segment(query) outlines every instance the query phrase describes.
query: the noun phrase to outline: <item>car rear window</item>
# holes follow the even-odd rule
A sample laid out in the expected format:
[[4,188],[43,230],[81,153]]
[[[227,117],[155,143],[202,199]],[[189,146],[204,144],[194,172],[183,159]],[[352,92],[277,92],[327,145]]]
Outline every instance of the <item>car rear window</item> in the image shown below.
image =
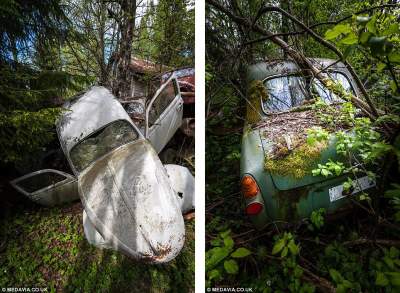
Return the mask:
[[99,158],[122,145],[129,143],[138,139],[138,134],[129,122],[124,120],[120,120],[111,123],[83,140],[76,145],[71,150],[70,155],[72,163],[77,171],[79,172],[86,168],[90,164]]
[[[265,80],[264,84],[267,89],[267,98],[262,102],[264,111],[268,113],[273,112],[282,112],[287,111],[294,107],[301,106],[308,97],[312,98],[318,96],[325,102],[329,104],[337,102],[341,102],[343,101],[328,89],[322,85],[318,79],[314,78],[297,75],[287,75],[272,78]],[[346,92],[351,91],[354,95],[354,91],[348,78],[343,74],[339,72],[332,72],[328,74],[332,79],[336,81],[343,87]]]

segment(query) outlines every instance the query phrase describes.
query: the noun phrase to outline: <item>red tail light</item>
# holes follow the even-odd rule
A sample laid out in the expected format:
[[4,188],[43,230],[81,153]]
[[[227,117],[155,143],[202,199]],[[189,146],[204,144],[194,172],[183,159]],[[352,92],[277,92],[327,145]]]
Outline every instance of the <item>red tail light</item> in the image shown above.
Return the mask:
[[250,203],[246,208],[246,214],[251,215],[255,215],[259,214],[262,210],[264,205],[258,202],[252,202],[254,203]]
[[258,190],[259,190],[256,182],[253,178],[253,177],[247,175],[243,177],[241,183],[241,187],[242,193],[245,198],[250,198],[254,197],[258,194]]

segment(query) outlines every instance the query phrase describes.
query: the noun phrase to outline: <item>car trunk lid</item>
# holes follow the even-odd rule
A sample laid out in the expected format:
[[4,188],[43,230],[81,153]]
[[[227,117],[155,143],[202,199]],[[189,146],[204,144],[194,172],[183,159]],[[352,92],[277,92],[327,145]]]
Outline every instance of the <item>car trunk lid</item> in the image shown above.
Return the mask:
[[[344,159],[336,153],[336,140],[334,135],[327,142],[317,143],[313,146],[303,145],[298,150],[294,150],[282,159],[276,159],[268,158],[268,155],[265,156],[264,166],[270,173],[275,186],[280,190],[288,190],[313,184],[327,180],[327,178],[320,176],[312,176],[312,170],[318,167],[318,164],[326,164],[329,160],[336,161],[340,161]],[[264,147],[265,144],[270,145],[265,139],[262,139]],[[291,167],[291,160],[294,160]],[[298,153],[303,152],[303,155]],[[268,170],[268,165],[271,168]],[[305,164],[302,166],[299,164]]]
[[[307,144],[307,130],[313,128],[318,127],[322,130],[323,126],[312,110],[299,112],[292,112],[281,114],[266,118],[263,122],[256,126],[259,131],[261,141],[264,152],[264,168],[266,172],[270,173],[273,181],[277,189],[282,190],[288,190],[321,182],[328,179],[322,176],[312,176],[312,170],[318,167],[318,164],[326,164],[329,160],[336,161],[342,161],[343,157],[336,153],[336,136],[330,131],[329,139],[318,141],[311,145]],[[338,127],[338,130],[344,130],[345,127]]]

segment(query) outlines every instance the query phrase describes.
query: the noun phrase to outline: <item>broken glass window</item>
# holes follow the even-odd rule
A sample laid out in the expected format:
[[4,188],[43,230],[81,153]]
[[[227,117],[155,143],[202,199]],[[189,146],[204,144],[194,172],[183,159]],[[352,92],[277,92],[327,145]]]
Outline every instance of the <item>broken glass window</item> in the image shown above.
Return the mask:
[[[343,102],[343,100],[323,86],[319,80],[318,79],[314,79],[314,87],[316,90],[318,95],[324,102],[328,104],[340,102]],[[348,79],[344,74],[337,72],[331,72],[330,74],[329,72],[329,77],[340,84],[343,88],[345,92],[350,92],[354,94],[353,88],[352,87]]]
[[138,135],[130,123],[124,120],[118,120],[106,126],[80,142],[72,148],[70,155],[73,164],[78,172],[82,171],[84,169],[91,163],[114,149],[137,139]]
[[[267,79],[264,83],[267,90],[267,96],[263,101],[263,107],[266,112],[280,112],[287,111],[294,107],[302,105],[307,98],[311,98],[315,95],[320,97],[325,103],[329,104],[337,102],[341,102],[343,101],[328,89],[322,85],[318,79],[308,76],[290,75]],[[333,80],[341,85],[345,91],[354,93],[353,89],[348,79],[344,74],[337,72],[332,72],[328,74]],[[310,85],[312,80],[312,87]]]
[[283,76],[267,80],[265,83],[267,90],[267,96],[264,101],[264,109],[270,112],[279,112],[286,111],[293,107],[301,105],[306,98],[305,94],[305,82],[304,78],[300,76],[291,75],[289,76]]

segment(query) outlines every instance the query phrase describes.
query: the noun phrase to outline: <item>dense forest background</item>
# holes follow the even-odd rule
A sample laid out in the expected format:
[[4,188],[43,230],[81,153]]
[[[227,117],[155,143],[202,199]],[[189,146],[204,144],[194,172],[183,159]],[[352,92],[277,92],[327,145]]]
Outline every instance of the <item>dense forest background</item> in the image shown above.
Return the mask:
[[[206,11],[206,194],[206,286],[250,287],[257,292],[398,292],[400,284],[400,236],[399,213],[400,187],[399,183],[400,161],[400,94],[399,87],[400,65],[400,6],[398,1],[370,1],[288,0],[272,1],[206,0]],[[357,74],[357,83],[362,90],[362,101],[351,98],[351,102],[364,110],[369,118],[359,125],[365,135],[354,140],[354,145],[346,144],[347,151],[363,153],[362,163],[371,166],[378,183],[378,192],[371,195],[365,195],[355,198],[357,208],[333,221],[327,221],[324,210],[314,211],[310,218],[296,223],[286,223],[271,224],[261,231],[255,230],[250,221],[244,214],[244,201],[240,193],[239,174],[240,146],[245,116],[247,87],[245,76],[247,66],[256,62],[289,58],[309,69],[305,57],[329,58],[343,62]],[[319,170],[327,174],[341,168],[335,162]]]
[[0,287],[46,287],[48,291],[81,292],[112,292],[125,291],[164,292],[179,289],[190,292],[194,286],[194,222],[186,223],[186,244],[180,256],[169,264],[156,267],[138,263],[116,252],[98,249],[88,244],[83,234],[82,219],[82,207],[79,202],[71,205],[51,208],[40,207],[12,189],[9,181],[34,170],[42,169],[43,158],[47,151],[59,148],[54,123],[61,111],[61,105],[67,99],[93,85],[102,85],[112,90],[118,98],[128,95],[130,80],[129,65],[133,57],[163,65],[159,72],[181,67],[194,66],[194,1],[190,0],[36,0],[1,0],[0,5],[0,268]]

